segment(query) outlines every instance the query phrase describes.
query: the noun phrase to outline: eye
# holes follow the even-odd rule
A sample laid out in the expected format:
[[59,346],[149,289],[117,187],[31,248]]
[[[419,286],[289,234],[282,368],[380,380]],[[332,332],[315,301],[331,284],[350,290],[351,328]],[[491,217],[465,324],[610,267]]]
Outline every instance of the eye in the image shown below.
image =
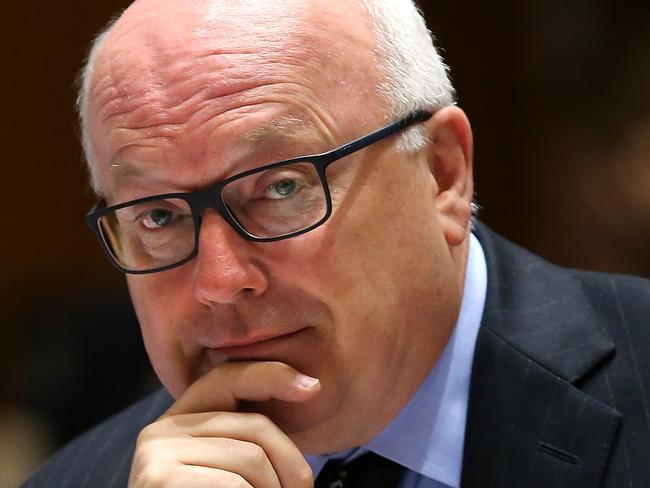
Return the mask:
[[152,209],[143,216],[142,221],[143,225],[148,229],[159,229],[168,225],[173,222],[174,218],[174,214],[172,211],[165,209]]
[[298,192],[301,186],[304,186],[304,183],[296,179],[285,178],[277,181],[267,186],[265,190],[265,193],[268,198],[276,200],[287,198]]

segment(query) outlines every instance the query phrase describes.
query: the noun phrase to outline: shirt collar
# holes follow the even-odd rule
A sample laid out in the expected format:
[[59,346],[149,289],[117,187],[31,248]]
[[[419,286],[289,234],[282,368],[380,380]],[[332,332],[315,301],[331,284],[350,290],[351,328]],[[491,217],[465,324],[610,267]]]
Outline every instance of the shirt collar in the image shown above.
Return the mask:
[[487,266],[482,248],[476,237],[471,233],[470,238],[466,277],[459,316],[453,333],[442,355],[415,394],[394,420],[371,442],[359,449],[354,449],[327,456],[306,456],[315,477],[329,459],[336,458],[356,457],[361,452],[369,450],[394,461],[421,475],[453,487],[458,487],[460,483],[470,381],[475,345],[484,307],[487,287]]

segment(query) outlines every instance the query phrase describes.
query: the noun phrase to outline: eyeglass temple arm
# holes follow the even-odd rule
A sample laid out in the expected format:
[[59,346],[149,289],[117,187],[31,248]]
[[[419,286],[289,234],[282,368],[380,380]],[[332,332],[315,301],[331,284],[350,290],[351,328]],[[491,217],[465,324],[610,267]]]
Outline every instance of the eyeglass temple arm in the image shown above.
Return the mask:
[[351,142],[337,149],[331,153],[332,160],[337,160],[364,148],[407,128],[416,123],[428,121],[433,116],[432,112],[421,110],[412,113],[402,119],[375,132]]

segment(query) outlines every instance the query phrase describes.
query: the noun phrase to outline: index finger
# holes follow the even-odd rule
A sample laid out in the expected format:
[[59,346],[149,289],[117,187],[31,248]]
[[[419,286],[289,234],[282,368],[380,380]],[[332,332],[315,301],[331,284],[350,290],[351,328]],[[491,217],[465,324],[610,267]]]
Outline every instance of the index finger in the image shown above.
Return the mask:
[[274,399],[297,403],[302,403],[312,398],[321,389],[318,379],[304,375],[288,365],[280,362],[234,362],[221,365],[194,382],[161,418],[172,415],[216,411],[237,411],[240,401],[264,402]]

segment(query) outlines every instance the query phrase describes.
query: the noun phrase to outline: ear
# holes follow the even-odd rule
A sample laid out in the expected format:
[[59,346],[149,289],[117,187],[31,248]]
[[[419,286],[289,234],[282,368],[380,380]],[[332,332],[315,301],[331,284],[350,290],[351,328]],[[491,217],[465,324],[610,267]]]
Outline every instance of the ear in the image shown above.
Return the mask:
[[428,134],[430,141],[429,166],[437,185],[436,206],[443,232],[450,247],[459,245],[466,239],[471,215],[471,205],[473,197],[473,139],[470,124],[464,112],[456,106],[444,108],[435,113],[427,124]]

